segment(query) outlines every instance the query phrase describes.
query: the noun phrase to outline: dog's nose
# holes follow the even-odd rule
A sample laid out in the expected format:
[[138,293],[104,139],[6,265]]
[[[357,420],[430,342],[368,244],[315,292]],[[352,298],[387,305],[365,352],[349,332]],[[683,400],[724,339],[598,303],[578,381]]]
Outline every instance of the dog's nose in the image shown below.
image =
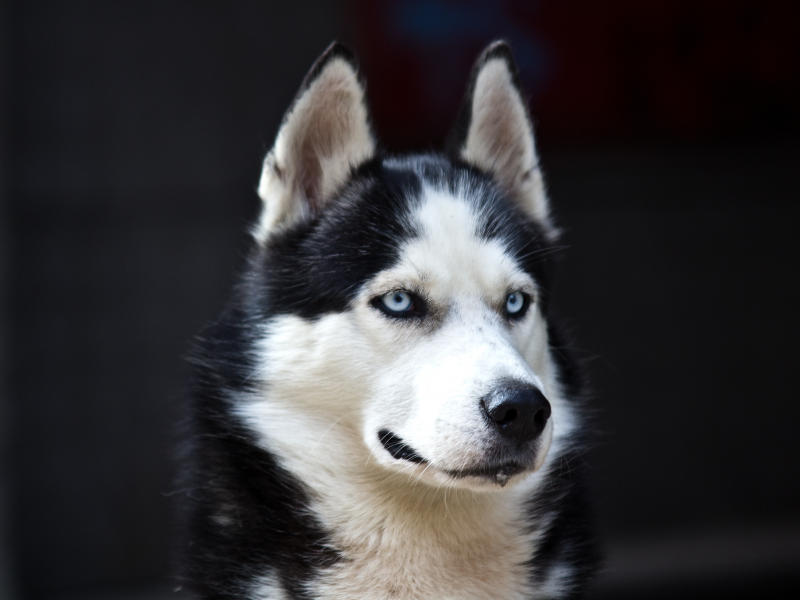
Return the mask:
[[520,444],[534,439],[542,432],[551,414],[551,405],[540,390],[532,386],[523,387],[502,387],[496,389],[483,399],[483,408],[491,423],[496,427],[500,434]]

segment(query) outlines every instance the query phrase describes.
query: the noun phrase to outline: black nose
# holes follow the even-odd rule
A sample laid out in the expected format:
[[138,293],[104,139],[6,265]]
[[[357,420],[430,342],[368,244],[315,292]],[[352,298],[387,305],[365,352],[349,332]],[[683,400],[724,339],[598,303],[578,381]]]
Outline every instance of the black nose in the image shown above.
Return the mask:
[[483,400],[483,408],[490,421],[497,429],[500,434],[518,443],[522,443],[536,438],[543,430],[551,414],[551,408],[549,402],[537,388],[530,386],[523,387],[501,387],[494,390]]

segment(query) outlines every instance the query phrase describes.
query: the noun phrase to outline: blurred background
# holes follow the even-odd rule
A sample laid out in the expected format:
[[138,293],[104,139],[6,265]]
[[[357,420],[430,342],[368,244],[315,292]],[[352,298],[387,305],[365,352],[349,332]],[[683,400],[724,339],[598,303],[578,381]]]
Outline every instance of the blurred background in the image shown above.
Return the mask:
[[172,426],[186,377],[184,357],[193,335],[219,312],[241,262],[247,226],[257,213],[256,187],[261,161],[306,70],[333,38],[346,42],[360,55],[379,137],[389,151],[439,149],[461,98],[472,62],[485,44],[501,36],[512,42],[536,122],[542,161],[565,244],[554,295],[592,375],[600,436],[588,461],[597,495],[597,520],[609,557],[592,598],[800,598],[800,399],[798,377],[800,326],[800,4],[792,0],[606,0],[472,1],[328,0],[281,2],[168,0],[0,1],[0,579],[0,600],[145,599],[173,597],[169,561]]

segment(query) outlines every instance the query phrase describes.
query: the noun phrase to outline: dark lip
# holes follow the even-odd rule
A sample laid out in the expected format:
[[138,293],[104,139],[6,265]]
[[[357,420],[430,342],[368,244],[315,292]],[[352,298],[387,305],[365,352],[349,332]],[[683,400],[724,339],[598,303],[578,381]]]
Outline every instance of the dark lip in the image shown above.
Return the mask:
[[477,467],[459,470],[447,471],[443,472],[454,478],[458,479],[470,477],[484,478],[490,480],[496,480],[500,478],[508,479],[529,469],[528,467],[519,463],[514,461],[493,465],[485,465]]
[[428,462],[423,458],[411,447],[389,430],[380,430],[378,433],[379,440],[383,446],[390,454],[394,458],[400,460],[405,460],[414,463],[422,464]]

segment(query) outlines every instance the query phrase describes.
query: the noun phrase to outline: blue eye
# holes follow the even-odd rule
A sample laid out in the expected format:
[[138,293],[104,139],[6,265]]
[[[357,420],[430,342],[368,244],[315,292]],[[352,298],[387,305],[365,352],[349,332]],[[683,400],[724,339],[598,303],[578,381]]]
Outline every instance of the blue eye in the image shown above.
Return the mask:
[[524,294],[519,291],[515,291],[508,294],[506,305],[506,310],[509,315],[519,315],[526,305],[526,299]]
[[395,319],[424,318],[427,313],[427,309],[425,301],[414,293],[403,290],[396,290],[376,297],[371,300],[371,305],[388,316]]
[[414,302],[412,297],[408,292],[402,291],[393,291],[381,297],[380,300],[383,306],[391,313],[405,313],[411,311],[414,307]]

